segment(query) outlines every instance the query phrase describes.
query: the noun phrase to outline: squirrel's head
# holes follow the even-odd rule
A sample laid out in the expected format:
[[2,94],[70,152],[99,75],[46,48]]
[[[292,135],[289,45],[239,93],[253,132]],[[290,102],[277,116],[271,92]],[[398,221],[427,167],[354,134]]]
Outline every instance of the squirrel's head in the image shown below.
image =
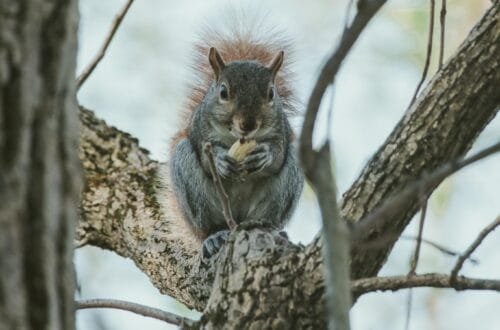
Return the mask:
[[284,52],[280,51],[268,65],[264,65],[256,61],[233,61],[226,64],[217,50],[212,47],[209,53],[209,62],[214,74],[213,92],[209,101],[213,104],[213,115],[218,123],[223,125],[237,138],[245,137],[250,138],[263,134],[276,123],[276,118],[282,114],[282,104],[275,85],[276,76],[283,62]]

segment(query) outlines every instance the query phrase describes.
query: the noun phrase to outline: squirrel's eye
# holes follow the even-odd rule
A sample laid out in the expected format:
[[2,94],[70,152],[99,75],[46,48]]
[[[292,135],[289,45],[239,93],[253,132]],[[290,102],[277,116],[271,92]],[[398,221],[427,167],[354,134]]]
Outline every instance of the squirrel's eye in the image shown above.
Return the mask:
[[225,84],[221,84],[219,92],[220,94],[220,99],[224,101],[227,101],[229,97],[227,86]]
[[274,87],[270,87],[268,93],[268,101],[273,101],[274,95]]

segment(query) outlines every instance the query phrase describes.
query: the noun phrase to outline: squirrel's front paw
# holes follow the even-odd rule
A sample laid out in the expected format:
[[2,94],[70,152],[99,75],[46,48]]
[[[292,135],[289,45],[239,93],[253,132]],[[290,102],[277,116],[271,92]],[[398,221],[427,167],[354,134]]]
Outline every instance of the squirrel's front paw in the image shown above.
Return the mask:
[[239,177],[239,171],[237,163],[233,158],[227,155],[227,153],[218,153],[215,157],[215,165],[217,172],[222,178],[227,179],[233,179]]
[[242,162],[240,165],[240,170],[245,171],[249,173],[259,172],[272,164],[274,158],[271,152],[268,144],[263,143],[258,145]]
[[223,230],[215,233],[206,238],[203,243],[202,252],[202,257],[207,260],[220,251],[220,250],[227,240],[228,236],[229,236],[230,232],[229,230]]

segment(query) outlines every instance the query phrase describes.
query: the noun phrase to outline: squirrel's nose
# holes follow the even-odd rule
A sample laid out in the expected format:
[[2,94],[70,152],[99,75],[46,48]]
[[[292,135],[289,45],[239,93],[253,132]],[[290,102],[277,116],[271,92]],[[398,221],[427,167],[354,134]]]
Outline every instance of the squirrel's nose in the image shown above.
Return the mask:
[[243,121],[239,123],[239,127],[242,132],[247,133],[251,132],[251,131],[255,130],[256,126],[256,123],[253,121]]

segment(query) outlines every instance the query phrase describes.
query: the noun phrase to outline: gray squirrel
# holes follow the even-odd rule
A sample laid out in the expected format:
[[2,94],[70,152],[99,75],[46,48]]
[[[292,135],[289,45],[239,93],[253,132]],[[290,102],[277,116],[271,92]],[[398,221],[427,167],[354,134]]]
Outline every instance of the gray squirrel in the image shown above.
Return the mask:
[[[204,258],[215,254],[225,242],[229,232],[210,172],[208,157],[203,148],[208,141],[212,146],[215,168],[229,197],[233,217],[238,224],[248,221],[255,221],[272,229],[281,230],[292,215],[303,188],[303,174],[298,164],[292,142],[294,137],[288,118],[294,111],[294,101],[287,68],[283,68],[284,52],[288,47],[282,38],[272,34],[269,40],[258,38],[249,33],[234,33],[226,38],[216,33],[205,38],[203,44],[195,45],[198,52],[194,67],[199,80],[192,86],[183,127],[172,141],[169,166],[169,177],[178,208],[193,234],[202,244]],[[254,139],[257,147],[239,162],[228,155],[229,148],[239,139]]]

